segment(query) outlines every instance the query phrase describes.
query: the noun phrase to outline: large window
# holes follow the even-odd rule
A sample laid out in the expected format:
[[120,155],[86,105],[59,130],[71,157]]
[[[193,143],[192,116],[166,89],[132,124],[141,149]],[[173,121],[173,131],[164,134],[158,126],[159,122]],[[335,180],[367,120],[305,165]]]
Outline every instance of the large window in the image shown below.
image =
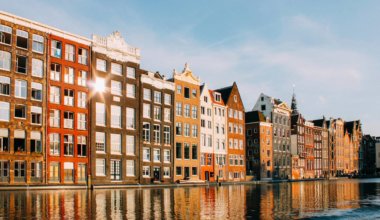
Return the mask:
[[39,78],[43,77],[43,61],[38,59],[33,58],[32,61],[32,76],[41,77]]
[[142,172],[142,176],[145,178],[149,178],[150,176],[150,167],[148,166],[143,166]]
[[26,139],[25,130],[15,130],[14,133],[14,151],[17,152],[21,153],[26,152]]
[[59,134],[55,133],[51,133],[52,134],[49,134],[50,151],[50,155],[59,156],[60,154],[60,138]]
[[111,165],[110,163],[111,168],[110,170],[111,180],[120,180],[121,178],[121,161],[119,160],[111,160]]
[[62,54],[62,43],[58,41],[54,40],[52,40],[51,43],[51,56],[58,58],[61,58]]
[[184,87],[184,97],[186,98],[190,98],[190,89],[186,87]]
[[85,136],[77,136],[77,154],[79,157],[83,157],[87,156],[87,137]]
[[190,124],[184,123],[184,136],[189,137],[190,135]]
[[164,162],[166,163],[170,163],[171,161],[171,155],[170,150],[164,150]]
[[143,161],[148,162],[150,161],[150,148],[143,148]]
[[2,161],[4,160],[0,161],[0,182],[7,182],[9,181],[8,177],[9,179],[9,162],[7,161]]
[[43,54],[44,52],[44,37],[39,35],[33,34],[32,38],[33,38],[32,50],[35,52]]
[[0,152],[8,152],[9,150],[9,133],[8,129],[4,128],[0,128]]
[[96,59],[96,69],[100,71],[106,72],[106,61],[101,59]]
[[55,127],[59,128],[60,126],[60,110],[52,109],[51,109],[49,113],[49,123],[50,127]]
[[87,104],[87,93],[83,92],[79,92],[77,93],[78,97],[77,106],[81,108],[86,108]]
[[31,122],[32,124],[41,125],[42,123],[42,108],[40,107],[35,106],[31,106]]
[[197,145],[193,144],[192,147],[192,159],[198,159],[198,154]]
[[136,88],[134,84],[126,84],[127,96],[127,97],[131,98],[135,98],[136,96]]
[[117,63],[111,63],[111,73],[117,75],[122,75],[122,65]]
[[10,71],[11,67],[11,53],[4,51],[0,51],[0,69],[3,70]]
[[176,135],[182,135],[182,123],[177,122],[176,125]]
[[78,51],[78,63],[85,65],[89,64],[88,63],[88,51],[87,49],[79,48]]
[[42,91],[42,84],[34,82],[32,82],[31,85],[31,91],[32,89],[31,95],[31,99],[35,100],[42,101],[43,96]]
[[126,176],[131,177],[135,176],[135,161],[133,160],[127,160],[126,163]]
[[146,118],[151,118],[151,105],[146,103],[144,103],[143,106],[143,117]]
[[64,105],[70,106],[74,106],[74,90],[68,89],[64,89]]
[[30,134],[31,138],[30,139],[30,151],[36,153],[42,153],[42,145],[41,136],[41,132],[33,131]]
[[54,81],[60,81],[61,75],[61,66],[60,64],[52,63],[50,66],[50,79]]
[[151,101],[151,90],[149,89],[144,88],[143,91],[143,99],[149,101]]
[[15,80],[15,97],[25,99],[27,98],[27,82],[23,80]]
[[136,118],[135,109],[133,108],[128,108],[127,106],[126,111],[126,128],[129,129],[135,129],[136,127],[135,116]]
[[164,134],[164,144],[166,145],[170,145],[171,143],[170,131],[170,127],[168,126],[164,126],[164,132],[163,130]]
[[116,128],[121,128],[121,107],[119,106],[111,105],[111,127]]
[[161,153],[160,149],[154,149],[153,152],[153,161],[156,162],[160,162],[161,160]]
[[1,76],[0,77],[0,94],[3,95],[10,95],[10,79],[9,77]]
[[77,84],[80,86],[87,87],[87,72],[85,71],[79,71],[78,74],[78,80]]
[[148,123],[143,123],[143,135],[142,135],[144,143],[145,142],[150,142],[150,124]]
[[16,43],[17,47],[21,48],[28,49],[28,32],[20,30],[16,30],[17,40],[16,38]]
[[136,78],[135,69],[136,68],[128,67],[127,68],[127,77],[130,78],[135,79]]
[[99,126],[105,126],[106,114],[105,104],[103,103],[98,103],[97,101],[96,106],[96,125]]
[[73,135],[64,135],[64,155],[67,156],[73,156],[74,154],[74,140]]
[[162,93],[157,91],[155,91],[154,94],[154,102],[158,104],[161,104],[162,100],[161,102],[161,97]]
[[176,114],[177,116],[181,116],[182,114],[182,103],[178,102],[176,104]]
[[186,104],[184,107],[184,116],[186,117],[190,117],[190,105]]
[[192,118],[195,119],[197,118],[197,109],[198,111],[197,106],[192,106]]
[[65,59],[69,61],[73,61],[71,62],[75,61],[75,47],[73,45],[67,44],[65,46]]
[[10,45],[12,40],[12,28],[8,26],[2,25],[0,25],[0,43],[6,44]]
[[165,94],[164,97],[164,101],[165,105],[171,105],[172,101],[172,95],[170,94]]
[[10,103],[6,102],[0,102],[0,121],[7,121],[8,123],[10,116]]
[[105,148],[106,140],[105,133],[101,132],[96,132],[96,139],[95,137],[96,145],[96,152],[99,153],[105,153]]
[[77,173],[77,178],[78,182],[85,182],[87,178],[87,165],[85,164],[80,163],[78,164]]
[[166,178],[170,178],[170,167],[164,167],[163,170],[163,177]]
[[185,143],[184,146],[184,159],[190,159],[190,145],[187,143]]
[[198,126],[196,125],[192,125],[192,136],[194,137],[198,137]]
[[155,144],[160,144],[161,140],[160,141],[161,134],[160,129],[160,125],[153,125],[153,140]]
[[111,134],[111,153],[114,154],[121,154],[121,135],[119,134]]
[[78,113],[77,116],[77,129],[80,130],[86,130],[87,128],[87,115],[84,113]]
[[14,117],[16,118],[25,119],[26,119],[27,111],[27,106],[23,105],[15,105]]
[[28,58],[25,56],[21,56],[17,55],[16,58],[16,62],[15,71],[22,74],[26,74],[27,72],[28,62]]
[[96,176],[105,176],[106,174],[106,163],[105,159],[96,159]]
[[64,82],[70,84],[74,84],[74,69],[71,67],[66,67],[65,69],[64,78]]
[[161,107],[159,106],[154,106],[154,120],[161,121]]
[[176,143],[176,159],[182,159],[182,143]]
[[126,135],[126,154],[129,155],[135,155],[135,136],[131,135]]
[[74,125],[74,114],[73,112],[65,111],[64,114],[64,128],[66,128],[73,129]]
[[14,164],[14,181],[17,182],[23,182],[25,181],[26,173],[26,166],[25,161],[15,161]]
[[50,88],[50,101],[51,103],[60,104],[60,87],[52,86]]
[[171,121],[171,109],[169,108],[165,108],[164,111],[164,121],[169,122]]
[[59,182],[60,180],[60,164],[58,163],[50,163],[49,168],[49,182]]

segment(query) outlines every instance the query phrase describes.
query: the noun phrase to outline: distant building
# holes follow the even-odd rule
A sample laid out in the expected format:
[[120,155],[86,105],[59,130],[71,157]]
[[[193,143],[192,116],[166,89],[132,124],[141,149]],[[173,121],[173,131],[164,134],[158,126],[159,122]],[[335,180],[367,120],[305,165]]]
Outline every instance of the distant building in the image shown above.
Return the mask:
[[[315,147],[316,155],[316,161],[321,161],[319,166],[319,162],[315,162],[317,163],[316,167],[316,173],[317,177],[322,177],[326,178],[328,176],[329,170],[329,150],[328,133],[326,121],[324,118],[320,120],[316,120],[312,121],[314,123],[314,127],[315,137]],[[317,171],[321,169],[321,172]]]
[[376,137],[376,171],[377,175],[380,175],[380,137]]
[[272,125],[268,119],[261,112],[257,111],[245,112],[246,126],[246,165],[247,175],[253,176],[258,179],[263,180],[271,180],[273,175],[273,142]]
[[273,125],[273,146],[274,150],[273,155],[273,160],[274,164],[273,171],[273,179],[287,179],[291,177],[291,164],[290,139],[291,113],[292,111],[285,102],[282,102],[281,100],[273,98],[264,94],[261,94],[258,99],[252,111],[261,111],[265,117],[269,117]]
[[359,173],[362,175],[372,175],[376,174],[376,161],[377,157],[376,148],[377,142],[376,137],[374,137],[370,135],[364,135],[361,142],[361,147],[359,153]]

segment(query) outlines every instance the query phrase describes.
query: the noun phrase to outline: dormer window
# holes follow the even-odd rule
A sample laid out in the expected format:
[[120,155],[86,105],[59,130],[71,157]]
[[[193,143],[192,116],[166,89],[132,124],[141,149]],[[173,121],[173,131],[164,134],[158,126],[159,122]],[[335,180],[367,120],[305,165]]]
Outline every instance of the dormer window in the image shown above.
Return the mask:
[[218,102],[222,101],[221,100],[221,95],[219,94],[215,94],[215,100]]

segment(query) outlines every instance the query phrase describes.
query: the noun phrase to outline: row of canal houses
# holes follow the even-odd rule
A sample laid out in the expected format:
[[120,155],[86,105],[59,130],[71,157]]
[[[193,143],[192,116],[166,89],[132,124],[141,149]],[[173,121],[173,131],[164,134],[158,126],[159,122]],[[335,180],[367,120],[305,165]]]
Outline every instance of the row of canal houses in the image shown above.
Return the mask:
[[91,39],[76,35],[36,22],[4,12],[0,12],[0,185],[101,185],[134,184],[211,181],[241,181],[246,179],[245,154],[245,121],[244,107],[236,83],[229,87],[211,90],[196,77],[187,64],[181,72],[174,71],[170,79],[157,72],[146,71],[140,67],[140,50],[127,44],[118,31],[107,37],[93,35]]

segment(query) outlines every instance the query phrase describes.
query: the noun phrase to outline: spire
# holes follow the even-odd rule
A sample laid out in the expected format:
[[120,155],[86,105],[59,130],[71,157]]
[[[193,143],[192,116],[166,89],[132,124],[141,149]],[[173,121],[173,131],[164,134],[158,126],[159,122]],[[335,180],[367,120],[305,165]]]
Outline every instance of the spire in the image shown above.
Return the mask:
[[295,115],[299,114],[297,107],[297,102],[295,92],[295,85],[293,85],[293,93],[292,97],[291,108],[293,112],[292,114]]

